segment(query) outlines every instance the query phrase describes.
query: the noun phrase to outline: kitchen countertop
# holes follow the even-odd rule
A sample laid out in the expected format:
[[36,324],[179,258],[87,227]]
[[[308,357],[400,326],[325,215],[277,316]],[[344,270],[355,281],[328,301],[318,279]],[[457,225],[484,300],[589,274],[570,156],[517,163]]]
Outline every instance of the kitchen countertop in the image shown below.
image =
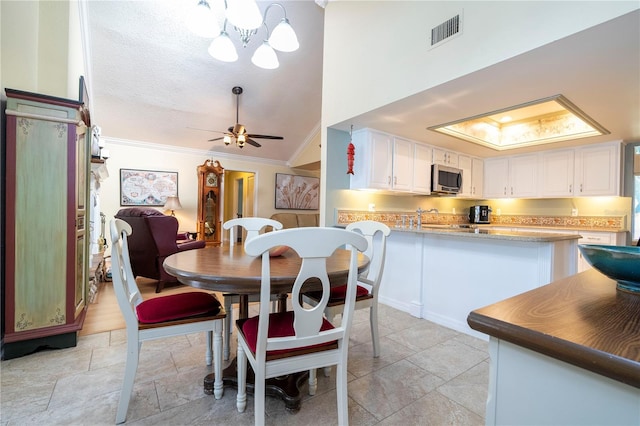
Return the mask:
[[472,228],[460,227],[453,227],[446,225],[423,225],[422,229],[412,228],[414,229],[404,228],[390,228],[394,232],[405,232],[452,236],[467,238],[493,239],[504,240],[532,242],[549,242],[579,239],[581,235],[575,234],[549,233],[532,231],[530,232],[513,231],[493,229],[481,226]]
[[471,312],[467,320],[471,328],[494,337],[557,359],[640,389],[640,294],[627,293],[616,289],[616,283],[596,270],[591,269]]

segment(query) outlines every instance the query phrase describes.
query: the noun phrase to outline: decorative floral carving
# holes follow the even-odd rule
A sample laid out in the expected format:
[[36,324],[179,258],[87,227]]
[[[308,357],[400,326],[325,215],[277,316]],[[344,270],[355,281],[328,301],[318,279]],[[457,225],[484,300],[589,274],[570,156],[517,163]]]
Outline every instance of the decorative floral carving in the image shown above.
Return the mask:
[[66,323],[65,322],[65,315],[61,312],[60,308],[57,308],[56,311],[56,315],[52,318],[50,319],[50,323],[58,325]]
[[22,313],[19,320],[17,321],[16,322],[15,326],[16,330],[24,330],[28,328],[29,326],[33,325],[33,322],[28,320],[26,317],[26,313]]
[[17,120],[17,124],[19,128],[25,136],[29,134],[29,128],[34,124],[28,119],[24,118],[20,118]]

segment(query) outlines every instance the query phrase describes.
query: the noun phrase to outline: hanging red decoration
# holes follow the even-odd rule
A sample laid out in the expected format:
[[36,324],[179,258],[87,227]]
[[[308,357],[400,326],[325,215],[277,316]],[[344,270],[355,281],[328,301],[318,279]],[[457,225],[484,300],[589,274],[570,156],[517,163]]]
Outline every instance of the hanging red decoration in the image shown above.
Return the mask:
[[[355,151],[355,147],[352,142],[351,140],[347,148],[347,159],[348,167],[347,174],[349,174],[353,175],[354,173],[353,168]],[[351,134],[352,136],[352,132],[353,126],[351,126],[350,139],[352,139]]]

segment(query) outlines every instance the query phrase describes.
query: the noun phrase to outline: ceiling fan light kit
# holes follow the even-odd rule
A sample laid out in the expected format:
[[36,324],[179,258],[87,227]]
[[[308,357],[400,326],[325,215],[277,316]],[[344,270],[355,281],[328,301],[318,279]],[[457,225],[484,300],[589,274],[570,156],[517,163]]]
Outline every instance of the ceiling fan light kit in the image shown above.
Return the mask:
[[255,138],[277,140],[282,140],[283,136],[279,136],[256,134],[249,134],[244,125],[239,123],[239,95],[243,93],[242,87],[236,86],[232,88],[232,92],[236,97],[236,123],[228,128],[228,132],[223,132],[224,136],[208,140],[210,142],[220,140],[222,139],[225,145],[230,145],[235,138],[235,144],[240,148],[244,148],[245,144],[249,144],[255,147],[261,147],[261,144],[252,139]]
[[[268,36],[252,55],[252,64],[265,69],[274,69],[280,67],[275,50],[283,52],[293,52],[299,48],[297,37],[286,15],[286,10],[281,3],[272,3],[266,8],[263,16],[255,0],[193,0],[197,2],[192,9],[187,25],[191,31],[200,36],[213,39],[208,49],[208,53],[216,59],[226,62],[234,62],[239,58],[236,49],[226,29],[229,22],[240,36],[243,47],[247,46],[253,35],[257,34],[259,27],[264,26]],[[266,21],[267,15],[272,6],[277,6],[283,10],[284,17],[273,30],[270,36]],[[211,6],[215,1],[219,2],[221,7],[219,12],[214,11]],[[224,20],[221,30],[218,22]]]

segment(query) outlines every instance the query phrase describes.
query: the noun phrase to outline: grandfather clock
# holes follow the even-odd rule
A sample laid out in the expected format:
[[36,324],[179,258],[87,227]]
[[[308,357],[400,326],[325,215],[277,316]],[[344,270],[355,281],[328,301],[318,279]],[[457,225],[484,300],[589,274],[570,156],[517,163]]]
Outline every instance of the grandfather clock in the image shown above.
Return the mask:
[[197,167],[198,175],[198,214],[197,225],[198,239],[206,242],[207,246],[219,246],[222,240],[221,236],[222,200],[222,185],[224,170],[217,160],[206,160],[202,165]]

